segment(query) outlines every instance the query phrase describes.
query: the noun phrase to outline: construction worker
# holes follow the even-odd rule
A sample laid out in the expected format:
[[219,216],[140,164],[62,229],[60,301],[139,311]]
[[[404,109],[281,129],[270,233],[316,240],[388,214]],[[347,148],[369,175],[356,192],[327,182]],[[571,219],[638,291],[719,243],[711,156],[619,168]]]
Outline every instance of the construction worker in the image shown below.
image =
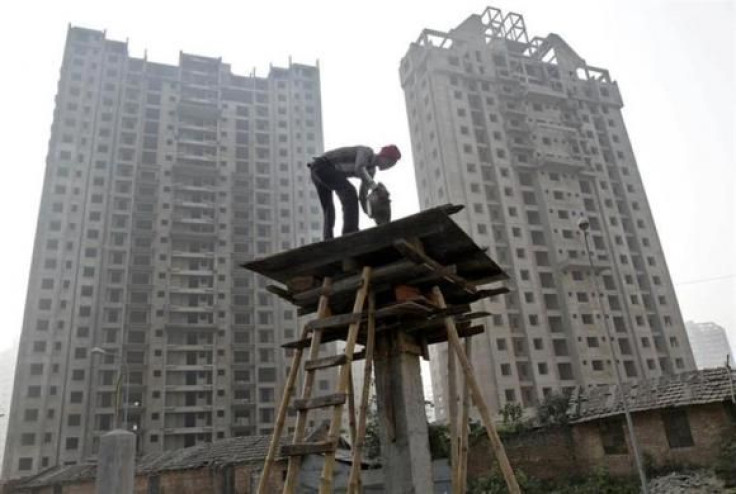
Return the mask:
[[[309,165],[312,179],[315,184],[324,215],[323,234],[325,240],[333,238],[333,230],[335,219],[335,209],[332,194],[333,190],[340,200],[343,211],[343,235],[358,231],[359,219],[358,201],[367,213],[367,203],[368,194],[381,186],[373,180],[377,169],[385,170],[394,166],[402,156],[396,145],[386,145],[376,155],[371,148],[364,146],[343,147],[329,151],[314,159]],[[347,178],[359,178],[361,183],[359,196],[354,187]]]

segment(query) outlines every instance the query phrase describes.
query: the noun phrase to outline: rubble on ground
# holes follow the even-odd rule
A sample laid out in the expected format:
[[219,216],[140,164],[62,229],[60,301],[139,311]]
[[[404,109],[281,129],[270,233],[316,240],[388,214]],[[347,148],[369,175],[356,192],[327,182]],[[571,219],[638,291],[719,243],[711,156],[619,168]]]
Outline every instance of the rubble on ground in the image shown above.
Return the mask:
[[678,494],[682,493],[693,494],[719,494],[727,492],[722,481],[715,476],[712,472],[704,471],[697,471],[693,472],[673,472],[663,476],[652,479],[649,483],[649,494]]

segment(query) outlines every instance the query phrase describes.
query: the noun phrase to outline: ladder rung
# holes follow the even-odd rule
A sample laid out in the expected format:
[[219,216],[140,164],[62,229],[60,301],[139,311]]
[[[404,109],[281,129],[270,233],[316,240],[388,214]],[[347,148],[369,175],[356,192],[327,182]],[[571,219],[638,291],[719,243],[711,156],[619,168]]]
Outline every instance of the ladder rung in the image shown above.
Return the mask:
[[[305,362],[305,370],[308,371],[337,366],[345,364],[347,360],[347,356],[343,353],[338,355],[309,360]],[[352,361],[361,360],[365,358],[365,351],[363,351],[354,353]]]
[[303,456],[311,454],[316,454],[330,452],[334,452],[336,449],[336,445],[334,441],[323,441],[325,442],[307,443],[299,443],[284,445],[281,448],[281,454],[284,456]]
[[362,314],[358,313],[348,313],[346,314],[341,314],[313,320],[306,324],[308,330],[323,329],[347,326],[353,323],[361,321]]
[[305,370],[307,371],[337,366],[345,364],[347,361],[347,356],[344,354],[337,355],[310,360],[305,362]]
[[307,410],[311,409],[322,408],[344,404],[346,401],[346,393],[334,393],[336,394],[327,395],[306,399],[294,399],[292,407],[297,410]]

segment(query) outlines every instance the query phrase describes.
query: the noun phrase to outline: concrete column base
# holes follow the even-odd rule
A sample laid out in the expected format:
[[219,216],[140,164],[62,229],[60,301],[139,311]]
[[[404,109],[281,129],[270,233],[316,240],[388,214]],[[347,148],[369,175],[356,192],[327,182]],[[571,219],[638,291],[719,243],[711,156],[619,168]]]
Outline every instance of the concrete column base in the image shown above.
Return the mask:
[[376,344],[375,371],[378,412],[380,423],[381,456],[385,482],[385,492],[407,494],[413,493],[422,494],[434,492],[425,408],[419,358],[420,347],[400,331],[378,337]]
[[136,438],[134,433],[119,429],[108,432],[101,437],[98,458],[96,484],[96,494],[134,494]]

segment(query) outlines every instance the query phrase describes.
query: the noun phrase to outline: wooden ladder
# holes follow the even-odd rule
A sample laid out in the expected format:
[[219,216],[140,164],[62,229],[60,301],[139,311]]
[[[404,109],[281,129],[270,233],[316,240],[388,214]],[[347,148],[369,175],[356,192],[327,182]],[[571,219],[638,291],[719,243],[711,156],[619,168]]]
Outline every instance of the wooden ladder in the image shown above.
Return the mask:
[[[331,493],[336,450],[339,442],[344,405],[348,402],[349,408],[351,438],[354,444],[361,444],[365,431],[365,403],[361,404],[360,431],[356,431],[351,367],[366,300],[369,296],[371,273],[371,267],[364,267],[351,313],[332,316],[329,307],[329,299],[332,282],[330,278],[324,278],[318,305],[317,319],[306,324],[303,328],[300,341],[305,342],[294,350],[285,388],[277,414],[275,426],[259,482],[258,494],[271,493],[269,482],[291,398],[295,390],[296,381],[306,342],[309,341],[309,357],[304,364],[305,374],[301,396],[293,401],[292,408],[298,411],[292,443],[281,447],[281,455],[289,457],[288,468],[283,489],[284,494],[294,494],[297,485],[302,456],[324,453],[324,462],[320,480],[320,494]],[[319,442],[304,442],[307,420],[309,411],[321,408],[333,408],[327,439]],[[344,351],[334,356],[319,357],[323,331],[349,323]],[[340,366],[336,393],[312,398],[317,370]],[[375,330],[373,316],[369,311],[369,337],[371,341]],[[372,344],[366,348],[371,352],[365,358],[372,360]],[[375,311],[374,301],[371,293],[370,310]],[[353,448],[353,455],[360,454],[360,448]],[[351,479],[360,473],[351,472]],[[364,390],[369,383],[365,381]],[[358,477],[354,482],[360,482]]]

